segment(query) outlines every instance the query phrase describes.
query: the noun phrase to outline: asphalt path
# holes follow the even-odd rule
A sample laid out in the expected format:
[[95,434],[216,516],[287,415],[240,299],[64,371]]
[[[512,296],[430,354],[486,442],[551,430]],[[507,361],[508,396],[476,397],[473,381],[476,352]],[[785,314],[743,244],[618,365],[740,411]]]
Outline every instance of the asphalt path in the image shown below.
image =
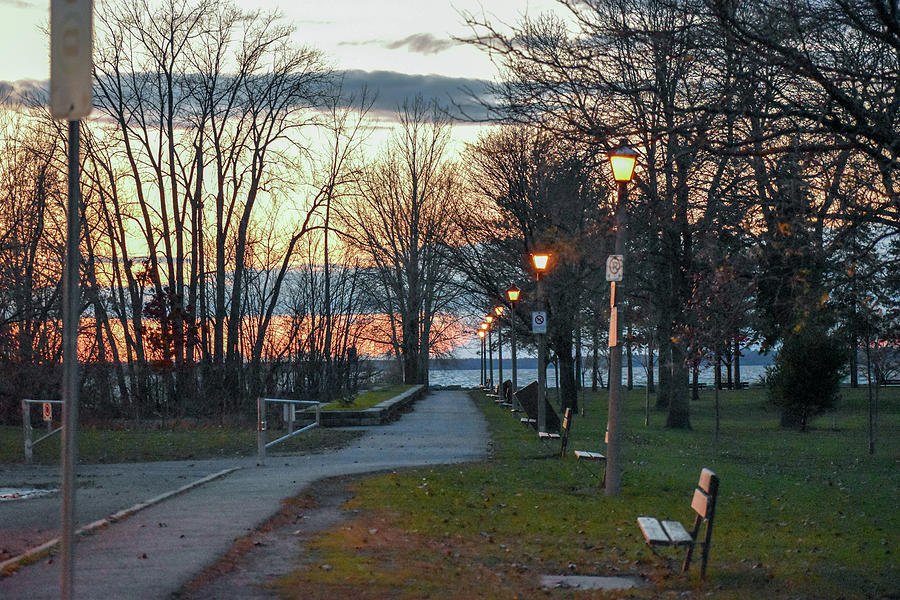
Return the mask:
[[[346,448],[331,453],[299,456],[269,456],[264,467],[257,467],[255,459],[232,459],[79,467],[79,489],[77,494],[78,524],[83,525],[160,494],[164,488],[172,489],[228,468],[241,467],[231,473],[149,507],[78,539],[74,552],[75,597],[95,600],[128,598],[167,599],[195,575],[225,553],[235,539],[252,531],[278,511],[282,499],[300,494],[307,486],[322,478],[423,465],[481,460],[486,456],[489,437],[485,420],[464,391],[441,391],[430,394],[415,404],[414,409],[390,425],[368,428],[366,434]],[[56,534],[59,509],[59,498],[40,498],[0,503],[0,547],[9,540],[45,541]],[[59,560],[45,558],[0,580],[0,599],[27,599],[59,598]],[[0,470],[0,485],[36,483],[53,484],[52,470],[29,475],[17,468]]]

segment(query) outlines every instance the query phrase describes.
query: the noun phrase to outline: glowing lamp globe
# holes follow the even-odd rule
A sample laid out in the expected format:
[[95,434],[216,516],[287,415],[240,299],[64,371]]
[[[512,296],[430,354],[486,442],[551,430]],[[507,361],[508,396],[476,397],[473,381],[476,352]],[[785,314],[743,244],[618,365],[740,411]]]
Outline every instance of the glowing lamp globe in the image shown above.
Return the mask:
[[532,254],[532,258],[534,266],[537,272],[543,272],[547,267],[549,259],[549,254]]
[[623,145],[608,155],[614,178],[618,182],[630,182],[632,179],[638,155],[637,151],[627,145]]

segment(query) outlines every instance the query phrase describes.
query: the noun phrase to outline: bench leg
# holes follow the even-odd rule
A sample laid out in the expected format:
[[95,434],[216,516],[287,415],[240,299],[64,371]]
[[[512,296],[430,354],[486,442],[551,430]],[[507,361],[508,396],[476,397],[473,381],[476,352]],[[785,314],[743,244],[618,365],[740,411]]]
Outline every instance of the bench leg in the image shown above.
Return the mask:
[[701,559],[701,579],[706,579],[706,570],[711,543],[712,527],[712,520],[707,521],[705,540],[702,550]]
[[[697,515],[691,535],[695,542],[688,547],[682,569],[682,573],[686,573],[688,571],[691,561],[694,548],[697,542],[697,537],[699,533],[699,529],[703,519]],[[705,564],[706,552],[704,549],[703,554],[703,563],[701,571],[701,578],[703,578],[703,571],[705,571]]]

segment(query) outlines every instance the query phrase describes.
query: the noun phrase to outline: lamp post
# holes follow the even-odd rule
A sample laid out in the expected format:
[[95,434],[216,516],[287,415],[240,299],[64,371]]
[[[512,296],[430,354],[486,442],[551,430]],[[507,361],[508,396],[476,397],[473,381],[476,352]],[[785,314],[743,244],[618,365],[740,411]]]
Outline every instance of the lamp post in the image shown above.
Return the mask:
[[[608,437],[606,470],[606,496],[616,496],[619,491],[622,469],[622,442],[624,438],[622,430],[624,425],[622,401],[622,348],[619,342],[621,335],[621,324],[618,318],[618,299],[616,293],[616,279],[621,281],[623,269],[620,261],[617,276],[610,277],[610,267],[607,268],[607,276],[611,285],[610,308],[610,338],[609,343],[610,353]],[[619,256],[624,256],[627,189],[627,183],[631,181],[638,155],[636,151],[624,144],[608,155],[614,178],[617,184],[617,197],[615,219],[615,253]]]
[[488,358],[489,385],[492,393],[494,393],[493,361],[492,344],[491,336],[492,324],[494,317],[491,315],[487,315],[484,320],[488,325],[486,329],[487,334]]
[[485,333],[483,329],[479,329],[477,333],[480,339],[481,345],[480,367],[481,385],[483,388],[485,384],[485,356],[484,352],[485,348]]
[[503,375],[502,335],[502,316],[504,311],[504,307],[499,305],[494,308],[494,312],[496,315],[498,342],[498,373],[500,390],[502,393],[502,388],[504,380]]
[[[545,369],[546,351],[546,334],[542,333],[538,333],[538,376],[538,397],[537,401],[538,409],[538,431],[542,432],[546,431],[546,373]],[[549,260],[549,255],[544,253],[538,254],[532,254],[532,259],[536,274],[537,284],[537,294],[539,306],[542,311],[544,310],[544,299],[542,274],[547,268]]]
[[487,369],[487,353],[486,338],[489,326],[486,322],[482,322],[480,326],[480,332],[482,339],[482,351],[483,383],[483,387],[487,387],[488,380]]
[[511,312],[510,317],[510,328],[512,368],[512,386],[513,392],[514,408],[518,409],[516,396],[515,395],[518,389],[517,384],[516,344],[515,329],[515,304],[518,300],[521,291],[513,284],[506,291],[507,297],[510,303]]

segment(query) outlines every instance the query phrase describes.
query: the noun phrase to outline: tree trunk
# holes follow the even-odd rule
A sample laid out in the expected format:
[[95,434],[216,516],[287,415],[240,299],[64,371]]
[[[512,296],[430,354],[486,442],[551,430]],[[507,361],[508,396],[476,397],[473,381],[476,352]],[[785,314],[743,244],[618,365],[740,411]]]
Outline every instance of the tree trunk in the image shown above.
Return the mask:
[[688,375],[687,370],[684,366],[684,354],[682,349],[677,343],[670,344],[672,370],[670,387],[668,413],[665,427],[680,429],[691,429],[690,418]]
[[672,348],[671,337],[667,330],[661,330],[659,338],[660,342],[659,347],[659,379],[657,392],[656,409],[664,409],[669,407],[673,384],[672,379]]
[[599,327],[595,321],[592,328],[592,367],[591,390],[596,392],[598,388],[599,362]]

